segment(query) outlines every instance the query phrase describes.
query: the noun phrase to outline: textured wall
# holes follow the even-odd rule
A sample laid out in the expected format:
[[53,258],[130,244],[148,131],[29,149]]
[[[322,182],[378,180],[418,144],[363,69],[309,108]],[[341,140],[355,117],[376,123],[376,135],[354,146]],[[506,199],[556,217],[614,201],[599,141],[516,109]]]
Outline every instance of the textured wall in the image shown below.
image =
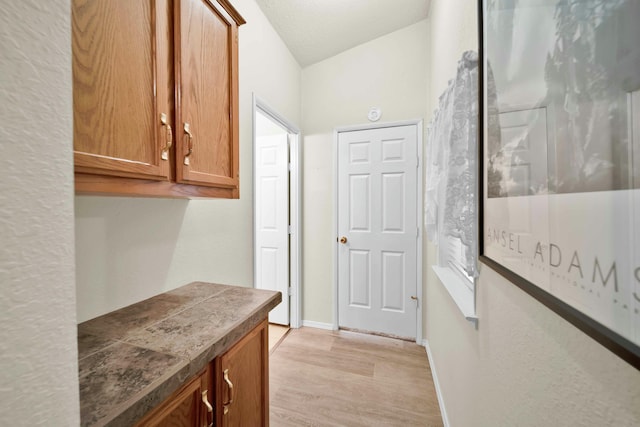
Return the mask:
[[333,165],[333,131],[335,127],[368,123],[367,114],[370,108],[376,106],[382,108],[382,122],[424,118],[426,113],[425,98],[427,91],[427,20],[418,23],[366,43],[304,69],[303,74],[303,248],[303,319],[324,323],[333,323],[333,247],[335,240],[333,225],[334,196]]
[[240,200],[178,200],[82,196],[76,197],[77,293],[79,322],[196,280],[253,286],[252,92],[254,92],[293,123],[300,123],[300,86],[301,70],[254,0],[236,0],[231,1],[248,22],[239,29],[240,155]]
[[73,233],[72,122],[70,0],[3,2],[0,17],[0,114],[2,121],[0,130],[0,243],[0,426],[73,426],[79,424]]
[[[477,295],[477,312],[480,318],[478,331],[465,320],[443,286],[431,272],[427,277],[426,310],[426,331],[450,423],[455,426],[640,426],[640,373],[554,313],[485,266],[482,266]],[[433,0],[430,16],[431,70],[429,112],[436,108],[438,96],[445,90],[448,79],[454,76],[456,64],[464,50],[477,49],[476,4],[469,0]],[[429,245],[425,265],[433,264],[434,248]]]

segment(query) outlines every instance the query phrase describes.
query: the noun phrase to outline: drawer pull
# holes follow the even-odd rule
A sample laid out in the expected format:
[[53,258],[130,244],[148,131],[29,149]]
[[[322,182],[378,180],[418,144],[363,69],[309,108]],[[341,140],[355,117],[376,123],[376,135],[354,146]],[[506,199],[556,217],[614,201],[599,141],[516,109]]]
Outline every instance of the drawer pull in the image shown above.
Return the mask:
[[202,393],[202,401],[206,407],[208,411],[209,412],[213,412],[213,408],[209,401],[207,396],[208,390],[204,390]]
[[160,118],[161,124],[167,128],[166,133],[166,144],[161,153],[161,159],[166,161],[169,157],[169,150],[172,145],[172,140],[173,138],[171,125],[168,122],[166,113],[162,113]]
[[189,158],[193,151],[193,136],[191,132],[190,131],[190,124],[185,122],[184,125],[184,133],[188,136],[187,147],[188,150],[186,155],[184,157],[184,162],[183,162],[185,166],[189,166],[190,164],[190,160]]
[[226,414],[228,413],[228,406],[229,406],[233,403],[234,391],[234,387],[232,382],[230,381],[229,376],[229,369],[225,369],[223,372],[223,377],[228,387],[229,392],[228,396],[229,398],[228,402],[224,404],[224,409],[223,413]]
[[[208,390],[204,390],[202,393],[202,401],[206,407],[208,412],[212,414],[213,414],[213,408],[209,401],[207,396]],[[206,422],[205,427],[213,427],[213,416],[211,416],[211,423],[209,423],[209,417],[207,414],[207,418]]]

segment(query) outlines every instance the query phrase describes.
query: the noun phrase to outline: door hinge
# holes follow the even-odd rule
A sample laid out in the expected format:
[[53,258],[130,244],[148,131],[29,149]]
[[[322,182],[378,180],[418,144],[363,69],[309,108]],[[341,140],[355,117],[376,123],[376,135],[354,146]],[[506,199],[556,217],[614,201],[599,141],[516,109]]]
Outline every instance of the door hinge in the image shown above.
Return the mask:
[[420,162],[420,158],[418,155],[417,158],[416,166],[418,169]]
[[288,295],[291,296],[293,295],[292,288],[293,287],[289,287],[288,290]]
[[288,163],[288,171],[292,171],[292,163]]
[[419,237],[420,228],[418,227],[416,227],[416,237]]
[[290,225],[288,225],[288,233],[289,235],[293,234],[292,226]]

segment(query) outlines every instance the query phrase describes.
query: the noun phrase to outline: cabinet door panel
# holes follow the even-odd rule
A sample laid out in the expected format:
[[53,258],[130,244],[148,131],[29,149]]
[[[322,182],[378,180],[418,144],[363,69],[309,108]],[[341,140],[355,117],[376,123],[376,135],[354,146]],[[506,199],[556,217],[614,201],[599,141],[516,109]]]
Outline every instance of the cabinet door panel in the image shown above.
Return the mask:
[[[217,425],[225,427],[260,426],[268,426],[268,336],[267,319],[243,338],[226,353],[215,360],[216,382]],[[224,375],[225,371],[233,387],[229,387]],[[232,398],[232,403],[228,401]]]
[[160,124],[160,114],[165,113],[169,124],[171,119],[168,96],[168,17],[167,0],[72,0],[74,107],[74,158],[77,172],[158,179],[169,179],[169,162],[161,159],[161,150],[168,136],[166,127]]
[[[178,84],[177,108],[179,128],[178,132],[179,138],[176,146],[177,162],[177,181],[202,185],[234,188],[238,187],[238,137],[233,115],[237,108],[237,25],[228,13],[214,1],[200,0],[176,0],[176,18],[175,29],[176,43],[176,77]],[[189,123],[189,133],[184,130],[184,123]],[[188,166],[183,160],[188,157]]]
[[209,425],[212,420],[202,401],[202,393],[207,389],[208,401],[210,401],[211,394],[210,383],[211,372],[208,366],[207,369],[197,377],[190,381],[156,408],[149,413],[141,420],[137,423],[135,427],[201,427],[204,425]]

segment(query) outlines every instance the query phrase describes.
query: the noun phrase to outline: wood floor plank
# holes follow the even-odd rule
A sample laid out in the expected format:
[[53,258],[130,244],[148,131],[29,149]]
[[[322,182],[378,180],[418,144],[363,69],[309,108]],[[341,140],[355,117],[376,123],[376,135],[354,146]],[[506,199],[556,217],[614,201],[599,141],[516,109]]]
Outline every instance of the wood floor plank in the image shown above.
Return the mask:
[[348,332],[325,331],[309,328],[303,328],[292,330],[271,355],[270,366],[271,426],[442,426],[442,420],[425,350],[418,345],[397,340]]
[[336,339],[336,334],[332,331],[327,331],[311,328],[302,328],[290,331],[287,337],[287,345],[299,345],[308,348],[327,350],[327,351],[331,349]]
[[336,352],[316,349],[312,350],[306,349],[300,346],[288,346],[281,349],[279,357],[283,357],[290,361],[295,361],[308,364],[319,367],[325,367],[338,371],[352,373],[369,377],[373,376],[375,366],[373,361],[369,360],[357,360],[352,357],[346,352]]

